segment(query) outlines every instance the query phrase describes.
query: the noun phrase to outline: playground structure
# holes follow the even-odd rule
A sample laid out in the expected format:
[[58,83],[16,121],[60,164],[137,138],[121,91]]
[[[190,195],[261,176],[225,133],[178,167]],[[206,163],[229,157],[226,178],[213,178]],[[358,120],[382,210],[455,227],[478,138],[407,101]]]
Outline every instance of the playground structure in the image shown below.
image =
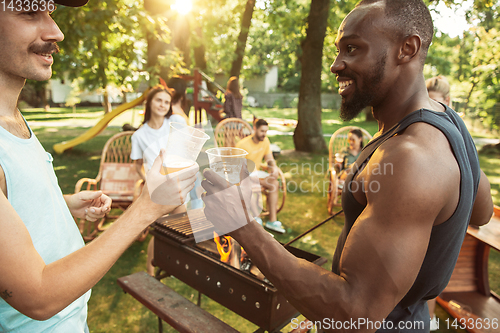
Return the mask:
[[192,84],[192,96],[188,91],[187,98],[190,99],[195,110],[195,124],[200,123],[202,118],[202,110],[204,109],[208,115],[210,115],[217,123],[223,119],[222,113],[224,108],[222,101],[217,96],[219,91],[223,96],[226,90],[215,82],[206,74],[198,69],[194,69],[193,75],[184,75],[180,76],[190,84]]
[[[223,104],[220,99],[216,96],[219,90],[223,95],[226,90],[213,81],[208,75],[195,68],[193,75],[185,75],[181,77],[188,82],[191,91],[187,95],[195,110],[195,124],[202,122],[202,110],[204,109],[208,115],[210,115],[216,123],[223,119],[222,113],[223,111]],[[124,103],[105,115],[97,124],[81,135],[71,140],[55,144],[53,148],[57,154],[61,154],[65,151],[91,139],[100,134],[114,118],[126,111],[143,103],[147,96],[149,88],[140,97],[128,103]]]
[[104,117],[94,126],[81,135],[69,141],[58,143],[53,146],[54,151],[58,154],[62,154],[64,151],[89,140],[93,138],[102,132],[115,117],[128,110],[134,107],[143,103],[149,91],[149,88],[140,97],[128,103],[125,103],[119,106],[110,112],[104,115]]

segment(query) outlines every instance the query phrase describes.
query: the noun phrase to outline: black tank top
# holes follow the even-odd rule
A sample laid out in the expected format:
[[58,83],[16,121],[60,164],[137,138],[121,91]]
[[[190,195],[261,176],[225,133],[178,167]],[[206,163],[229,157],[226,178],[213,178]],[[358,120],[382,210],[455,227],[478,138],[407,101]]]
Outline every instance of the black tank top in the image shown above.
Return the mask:
[[[480,168],[476,149],[471,136],[461,118],[451,109],[447,107],[445,112],[437,112],[424,109],[415,111],[405,117],[390,130],[369,142],[363,149],[353,168],[353,172],[346,180],[342,197],[342,205],[345,216],[345,224],[338,241],[333,260],[332,271],[339,275],[339,262],[346,239],[353,225],[366,206],[357,202],[349,188],[349,184],[357,173],[370,158],[376,149],[387,140],[404,130],[410,125],[417,122],[425,122],[437,128],[447,137],[460,169],[461,184],[459,202],[453,215],[445,222],[433,227],[427,251],[424,260],[417,277],[412,287],[386,319],[394,324],[394,329],[381,329],[376,332],[429,332],[429,314],[426,301],[439,295],[446,286],[450,278],[457,260],[470,218],[480,179]],[[426,325],[424,329],[398,329],[398,322],[421,321]]]

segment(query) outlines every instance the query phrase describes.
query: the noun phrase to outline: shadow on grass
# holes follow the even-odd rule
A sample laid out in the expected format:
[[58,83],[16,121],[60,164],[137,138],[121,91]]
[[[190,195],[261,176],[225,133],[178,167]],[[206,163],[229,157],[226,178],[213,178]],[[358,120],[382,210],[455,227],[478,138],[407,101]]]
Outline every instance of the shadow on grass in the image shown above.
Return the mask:
[[69,116],[65,116],[53,117],[55,116],[47,117],[26,117],[27,121],[51,121],[67,120],[71,120],[76,118],[81,119],[95,119],[95,116],[90,116],[92,115],[86,116],[81,116],[71,115],[67,115]]
[[43,115],[52,116],[64,114],[92,113],[103,112],[103,107],[79,107],[74,110],[70,107],[64,108],[52,107],[47,110],[43,108],[26,108],[21,110],[21,112],[24,116],[37,115]]

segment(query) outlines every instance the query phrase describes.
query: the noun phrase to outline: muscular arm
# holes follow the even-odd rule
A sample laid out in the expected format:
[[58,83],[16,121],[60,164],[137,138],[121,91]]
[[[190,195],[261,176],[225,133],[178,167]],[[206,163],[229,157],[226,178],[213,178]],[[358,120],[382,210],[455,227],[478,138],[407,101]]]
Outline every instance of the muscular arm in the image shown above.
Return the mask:
[[[426,149],[412,145],[404,145],[399,149],[382,149],[374,155],[369,165],[360,176],[368,188],[366,195],[367,206],[355,223],[347,239],[340,264],[340,276],[291,255],[254,222],[232,233],[268,279],[274,284],[301,313],[311,320],[321,320],[326,317],[341,321],[361,318],[382,321],[408,291],[415,279],[425,256],[432,228],[436,220],[444,211],[453,213],[453,207],[457,202],[449,202],[450,193],[457,189],[446,184],[456,184],[458,167],[455,161],[455,169],[451,173],[449,163],[431,163],[441,156],[426,156]],[[377,165],[393,165],[391,173],[374,174]],[[371,332],[364,327],[356,331]]]
[[478,190],[474,205],[473,210],[470,221],[470,225],[480,226],[488,223],[493,213],[493,205],[491,193],[490,184],[486,176],[482,170],[481,172],[481,176]]

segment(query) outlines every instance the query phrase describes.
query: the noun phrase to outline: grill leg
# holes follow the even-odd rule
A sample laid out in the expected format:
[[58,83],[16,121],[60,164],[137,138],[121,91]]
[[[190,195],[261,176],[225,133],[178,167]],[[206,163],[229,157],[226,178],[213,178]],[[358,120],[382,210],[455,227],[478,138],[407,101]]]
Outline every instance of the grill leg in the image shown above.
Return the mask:
[[159,333],[163,333],[162,321],[160,317],[158,317],[158,325]]
[[202,294],[198,291],[198,295],[197,304],[199,306],[201,306],[201,298]]

